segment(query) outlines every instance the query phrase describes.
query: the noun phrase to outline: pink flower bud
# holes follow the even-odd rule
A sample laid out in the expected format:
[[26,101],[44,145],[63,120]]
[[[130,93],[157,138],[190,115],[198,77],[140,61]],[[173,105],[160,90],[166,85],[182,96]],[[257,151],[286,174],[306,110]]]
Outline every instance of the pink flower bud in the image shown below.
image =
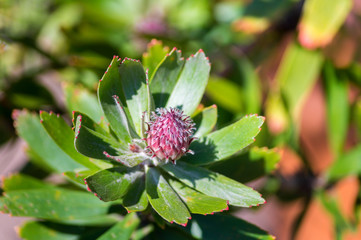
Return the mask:
[[146,142],[147,140],[148,147],[151,151],[153,157],[156,157],[160,160],[171,160],[173,163],[186,153],[194,153],[188,149],[190,144],[194,139],[192,136],[195,129],[194,126],[195,125],[189,116],[184,115],[182,111],[176,108],[165,109],[163,108],[156,109],[157,114],[153,112],[152,115],[152,121],[148,122],[148,128]]

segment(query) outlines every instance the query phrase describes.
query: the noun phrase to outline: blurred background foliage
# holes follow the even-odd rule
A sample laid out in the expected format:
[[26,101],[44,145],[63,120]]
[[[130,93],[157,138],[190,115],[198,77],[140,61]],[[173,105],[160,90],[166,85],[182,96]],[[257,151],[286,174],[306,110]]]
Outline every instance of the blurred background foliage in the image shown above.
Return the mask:
[[[247,114],[256,113],[266,116],[266,125],[255,143],[256,146],[268,146],[271,150],[254,147],[244,158],[247,162],[267,156],[271,159],[263,164],[266,174],[277,162],[272,154],[280,153],[282,157],[277,170],[268,176],[248,183],[261,188],[269,203],[256,212],[242,212],[238,215],[255,223],[282,239],[359,239],[361,232],[361,193],[360,189],[361,173],[361,98],[360,94],[361,80],[360,48],[358,44],[361,40],[361,0],[245,0],[241,1],[203,0],[107,0],[0,0],[0,145],[10,144],[17,138],[13,126],[11,114],[14,109],[51,110],[68,116],[74,108],[89,113],[93,119],[100,121],[95,94],[97,84],[113,55],[140,59],[148,44],[154,38],[162,41],[164,46],[181,48],[186,56],[201,48],[206,52],[212,64],[211,76],[203,102],[204,106],[217,104],[219,114],[217,128],[221,127]],[[251,164],[261,164],[258,160],[246,164],[232,158],[210,168],[243,182],[248,182],[263,173],[244,176],[244,172],[252,172]],[[22,172],[34,167],[37,161],[29,162]],[[163,49],[161,43],[153,40],[151,44]],[[12,159],[2,159],[3,164]]]

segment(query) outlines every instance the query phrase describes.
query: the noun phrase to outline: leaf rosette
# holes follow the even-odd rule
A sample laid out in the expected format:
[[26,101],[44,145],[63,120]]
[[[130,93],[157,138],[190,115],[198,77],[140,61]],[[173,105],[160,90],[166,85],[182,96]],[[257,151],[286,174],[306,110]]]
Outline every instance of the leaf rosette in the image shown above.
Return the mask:
[[[85,113],[73,111],[73,120],[75,137],[56,138],[62,134],[55,131],[56,126],[67,124],[62,119],[45,112],[41,113],[43,125],[48,133],[63,150],[88,169],[81,173],[88,190],[105,202],[114,201],[121,203],[129,212],[143,211],[147,209],[149,204],[166,221],[186,226],[192,214],[211,214],[229,209],[228,205],[243,207],[257,206],[266,202],[259,193],[249,187],[218,173],[208,170],[202,166],[225,160],[251,144],[260,130],[265,117],[254,115],[249,115],[226,127],[212,132],[217,120],[217,109],[215,105],[204,108],[198,108],[210,74],[210,64],[202,49],[184,61],[180,51],[174,48],[156,65],[151,59],[159,59],[159,56],[144,55],[145,66],[138,60],[114,57],[99,83],[98,90],[98,98],[105,120],[99,124]],[[75,151],[62,142],[74,138]],[[64,174],[80,184],[80,182],[70,171]],[[168,118],[167,113],[175,113]],[[150,67],[151,76],[147,76]]]

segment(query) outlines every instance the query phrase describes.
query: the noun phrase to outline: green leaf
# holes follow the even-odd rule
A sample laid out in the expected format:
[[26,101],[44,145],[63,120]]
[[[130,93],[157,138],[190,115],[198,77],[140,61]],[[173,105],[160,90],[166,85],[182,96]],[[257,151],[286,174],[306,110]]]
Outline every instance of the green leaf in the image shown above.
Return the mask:
[[104,232],[104,228],[95,227],[93,226],[89,227],[85,227],[73,226],[51,222],[29,221],[19,228],[19,235],[22,239],[31,240],[68,240],[89,239],[93,239],[100,235]]
[[190,147],[195,153],[194,155],[189,155],[183,158],[187,162],[198,165],[207,164],[225,159],[230,156],[246,147],[255,141],[255,137],[257,136],[264,121],[264,117],[255,115],[251,115],[243,118],[235,123],[221,129],[217,131],[211,133],[206,136],[198,141],[193,142]]
[[135,180],[129,188],[129,189],[126,195],[121,199],[122,203],[122,204],[127,210],[128,212],[145,211],[148,205],[148,200],[147,195],[145,189],[145,178],[143,177],[139,177],[135,179]]
[[145,238],[148,234],[152,232],[154,228],[152,224],[151,226],[150,224],[146,226],[138,230],[137,230],[132,234],[131,239],[134,240],[140,240]]
[[119,62],[121,60],[114,56],[113,59],[104,75],[101,80],[98,87],[98,96],[100,104],[105,116],[108,120],[112,128],[122,142],[127,143],[131,142],[131,134],[129,134],[135,130],[132,130],[131,122],[126,115],[127,108],[124,107],[121,102],[125,102],[122,85],[122,81],[119,74],[118,69],[120,65]]
[[120,221],[121,219],[118,214],[111,214],[107,213],[106,215],[100,215],[89,217],[63,220],[56,220],[57,223],[59,223],[71,225],[82,226],[80,227],[87,226],[97,227],[102,226],[108,226],[113,225]]
[[21,174],[15,174],[17,175],[12,175],[4,179],[3,180],[2,187],[5,192],[11,191],[22,190],[32,189],[47,188],[54,188],[55,186],[45,183],[45,182],[29,176]]
[[117,200],[121,198],[128,192],[129,188],[137,178],[141,178],[144,177],[144,173],[136,169],[129,169],[125,167],[118,167],[114,168],[102,170],[86,178],[86,183],[91,191],[96,194],[99,198],[106,202],[111,201]]
[[329,43],[333,38],[339,29],[346,19],[348,14],[352,8],[353,2],[352,0],[335,0],[331,1],[325,0],[307,0],[305,4],[302,13],[302,17],[299,26],[300,28],[299,39],[303,46],[310,48],[322,47]]
[[256,113],[260,111],[262,97],[260,80],[254,68],[251,63],[244,58],[241,58],[238,62],[238,66],[239,72],[241,76],[242,82],[241,91],[242,89],[242,97],[243,97],[242,101],[245,107],[244,112],[247,114],[251,114]]
[[97,124],[84,114],[80,113],[75,113],[73,117],[76,117],[75,130],[75,135],[74,144],[77,151],[82,154],[89,157],[93,158],[107,160],[111,159],[105,155],[107,154],[114,155],[118,155],[118,151],[122,146],[108,133]]
[[84,180],[85,178],[96,173],[98,171],[96,170],[81,170],[79,171],[71,171],[65,172],[64,171],[63,176],[67,177],[67,178],[78,186],[83,188],[86,189],[86,184],[85,186]]
[[64,84],[65,103],[67,107],[69,115],[74,111],[77,111],[85,113],[97,122],[101,121],[102,115],[102,111],[99,105],[98,99],[97,99],[96,95],[91,93],[87,90],[78,85],[68,84]]
[[100,201],[94,196],[88,193],[76,191],[57,189],[48,189],[42,189],[20,190],[7,192],[2,199],[3,204],[6,205],[10,213],[14,216],[18,216],[35,217],[52,220],[72,220],[78,218],[83,218],[107,214],[110,204]]
[[144,68],[149,70],[149,75],[151,78],[149,79],[152,79],[154,74],[155,74],[157,68],[164,58],[169,51],[169,47],[163,47],[163,46],[162,42],[155,39],[152,39],[150,43],[148,44],[147,48],[147,52],[143,53],[142,60]]
[[215,126],[217,122],[217,116],[218,116],[217,112],[217,108],[216,104],[211,106],[203,109],[201,113],[197,114],[193,119],[196,124],[196,129],[197,129],[194,135],[194,137],[198,138],[203,136],[207,134],[212,131]]
[[333,196],[325,191],[319,190],[316,194],[317,199],[321,202],[322,205],[325,209],[331,216],[334,222],[334,225],[338,227],[335,230],[336,234],[340,237],[337,238],[341,239],[342,234],[347,230],[354,230],[352,227],[352,223],[348,221],[344,215],[343,211],[340,208],[340,203],[335,196]]
[[334,181],[342,178],[348,176],[352,175],[361,176],[361,146],[360,144],[355,147],[349,151],[340,156],[336,159],[328,170],[326,174],[326,176],[329,180]]
[[282,59],[280,66],[277,71],[276,80],[280,85],[282,93],[293,116],[295,120],[298,120],[300,112],[303,102],[315,83],[321,70],[323,58],[320,52],[316,51],[311,51],[304,49],[297,44],[291,43],[288,47]]
[[190,116],[194,112],[201,100],[206,87],[209,76],[210,68],[210,64],[203,51],[199,50],[195,55],[190,57],[186,62],[184,67],[174,88],[168,100],[166,107],[175,107],[179,108],[183,110],[185,114]]
[[199,192],[198,192],[182,183],[176,180],[169,178],[168,181],[170,185],[179,196],[186,205],[191,213],[198,214],[214,214],[214,212],[221,212],[224,210],[228,210],[227,201],[223,199],[213,197],[205,195]]
[[88,158],[76,151],[76,150],[73,144],[74,140],[74,133],[64,120],[63,118],[58,115],[56,115],[51,112],[50,114],[41,110],[40,114],[41,122],[43,126],[49,135],[60,148],[73,159],[84,166],[90,169],[99,169],[97,166],[90,162]]
[[161,174],[159,170],[153,167],[151,168],[146,167],[146,190],[149,202],[157,213],[161,216],[166,220],[170,222],[174,222],[185,226],[191,216],[187,208],[165,179]]
[[139,61],[125,58],[121,63],[119,69],[120,78],[122,86],[128,109],[134,124],[136,132],[142,137],[142,113],[148,109],[148,97],[147,90],[146,75],[142,65]]
[[213,100],[220,106],[233,113],[239,113],[243,111],[242,102],[243,102],[242,95],[241,86],[236,84],[233,82],[223,78],[215,77],[210,77],[206,90],[207,95]]
[[338,156],[342,153],[347,133],[349,120],[349,111],[350,113],[348,98],[348,87],[346,75],[341,73],[337,73],[330,62],[326,62],[324,69],[324,81],[326,89],[327,111],[328,134],[330,141],[331,148],[335,155]]
[[126,215],[122,221],[120,221],[109,230],[98,238],[98,240],[110,240],[114,239],[121,240],[128,240],[137,227],[139,225],[140,221],[136,215],[135,213],[131,213],[127,215]]
[[[49,224],[52,225],[56,225],[47,222],[29,221],[28,220],[19,230],[19,235],[22,239],[33,240],[73,240],[78,239],[79,235],[83,232],[78,227],[77,231],[61,231],[67,229],[64,225],[63,229],[54,229],[47,225]],[[71,229],[75,230],[75,227],[69,227],[69,229]]]
[[254,240],[273,240],[276,238],[263,230],[254,225],[243,220],[229,215],[217,214],[213,216],[209,216],[195,215],[189,226],[186,230],[190,232],[196,239],[207,239],[211,240],[224,239],[231,239]]
[[52,139],[45,130],[41,124],[39,117],[34,114],[30,113],[25,110],[22,111],[16,110],[13,113],[15,124],[16,129],[20,137],[24,139],[35,154],[39,156],[52,170],[59,173],[67,171],[71,171],[78,168],[85,168],[77,162],[76,162],[63,151]]
[[169,164],[163,165],[162,168],[164,169],[171,175],[190,187],[209,196],[223,199],[228,200],[231,205],[243,207],[257,206],[257,205],[265,203],[265,201],[260,195],[260,194],[251,188],[217,173],[207,170],[203,168],[190,165],[181,161],[177,161],[177,165]]
[[220,161],[215,163],[210,166],[209,170],[217,172],[233,179],[240,182],[248,182],[256,179],[270,173],[277,168],[277,165],[280,160],[280,155],[277,149],[270,149],[266,148],[252,147],[249,151],[241,155],[233,157],[224,161]]
[[176,48],[172,48],[174,49],[168,54],[166,56],[160,64],[155,70],[154,75],[151,79],[150,83],[150,87],[153,94],[156,108],[165,106],[176,84],[181,71],[184,65],[184,60],[181,56],[181,52],[176,50]]

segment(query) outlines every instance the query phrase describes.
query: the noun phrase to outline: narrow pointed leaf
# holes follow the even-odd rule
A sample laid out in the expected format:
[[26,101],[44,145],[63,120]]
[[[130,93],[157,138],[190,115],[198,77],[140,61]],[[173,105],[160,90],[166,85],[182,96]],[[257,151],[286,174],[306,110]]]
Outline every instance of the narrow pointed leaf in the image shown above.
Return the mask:
[[40,113],[41,122],[43,126],[49,135],[60,148],[73,159],[84,166],[90,169],[100,169],[96,165],[91,162],[88,158],[76,151],[76,150],[73,144],[74,140],[74,133],[64,120],[63,118],[57,115],[50,113],[50,114],[42,110]]
[[291,43],[286,50],[276,74],[276,81],[280,84],[281,90],[293,118],[297,120],[303,103],[307,95],[315,84],[322,65],[323,57],[320,52],[306,50],[294,43]]
[[235,123],[221,129],[217,131],[211,133],[202,138],[198,141],[193,142],[190,147],[195,153],[194,155],[188,155],[183,159],[190,163],[198,165],[207,164],[225,159],[230,156],[246,147],[255,141],[255,137],[257,136],[264,121],[264,117],[255,115],[251,115],[243,118]]
[[137,227],[139,225],[140,221],[136,214],[131,213],[127,215],[126,215],[123,220],[120,221],[105,233],[98,238],[98,240],[110,240],[114,239],[121,240],[128,240]]
[[143,112],[147,110],[148,106],[148,99],[146,79],[146,75],[142,65],[139,61],[128,59],[124,59],[119,67],[119,71],[121,83],[126,101],[128,109],[134,124],[136,132],[141,136],[142,130],[142,121],[141,119]]
[[194,119],[193,119],[196,124],[196,129],[197,129],[194,135],[194,137],[198,138],[203,136],[211,132],[215,126],[217,122],[217,116],[218,116],[217,112],[217,108],[216,104],[206,108],[200,113],[196,115]]
[[160,107],[164,107],[176,84],[179,77],[181,71],[184,65],[184,60],[181,56],[181,52],[174,48],[162,61],[154,73],[154,75],[151,79],[150,85],[154,98],[156,108]]
[[86,183],[90,190],[94,193],[101,199],[106,202],[111,201],[117,200],[123,197],[128,191],[130,187],[136,180],[138,178],[144,177],[144,173],[135,169],[130,169],[123,167],[118,167],[116,168],[106,169],[98,172],[86,178]]
[[190,165],[181,161],[177,161],[177,165],[169,164],[163,165],[162,168],[164,169],[171,175],[190,187],[209,196],[223,199],[228,200],[231,205],[242,207],[247,207],[254,206],[265,203],[265,201],[260,195],[260,194],[251,188],[217,173],[207,170],[203,168]]
[[156,71],[157,66],[161,63],[164,58],[169,51],[169,48],[163,46],[162,42],[155,39],[152,39],[147,48],[147,52],[144,53],[142,59],[143,64],[145,69],[149,69],[149,76],[152,78],[153,75]]
[[190,214],[187,208],[165,179],[161,174],[159,170],[153,167],[154,168],[146,168],[146,189],[149,202],[157,213],[169,222],[173,222],[184,225],[187,224]]
[[108,120],[112,128],[119,138],[120,139],[125,142],[131,142],[131,137],[129,128],[132,127],[127,125],[132,120],[128,120],[124,113],[128,110],[122,107],[120,103],[125,101],[125,97],[124,97],[121,79],[118,70],[120,63],[119,64],[120,59],[114,57],[98,86],[98,95],[99,101],[105,116]]
[[348,129],[349,119],[349,114],[350,110],[349,108],[348,93],[348,89],[347,78],[343,73],[337,72],[333,67],[330,62],[326,62],[324,69],[324,82],[326,89],[327,111],[328,133],[331,148],[334,153],[336,157],[342,153]]
[[78,168],[83,168],[85,167],[75,161],[60,148],[52,139],[45,130],[41,124],[39,117],[34,114],[24,111],[15,110],[13,115],[15,122],[15,126],[18,133],[27,143],[34,153],[42,159],[44,163],[54,171],[60,173],[66,171],[71,171]]
[[192,115],[195,110],[200,102],[204,93],[208,81],[210,69],[210,64],[203,51],[199,50],[195,55],[191,57],[187,60],[176,84],[168,100],[166,107],[176,107],[182,109],[186,115]]
[[107,226],[113,225],[120,221],[121,219],[118,214],[111,214],[107,213],[106,215],[102,215],[92,216],[90,219],[89,217],[63,220],[56,220],[57,223],[60,223],[69,225],[73,225],[82,227],[86,226],[90,226],[94,228],[96,227]]
[[132,234],[132,238],[130,239],[135,240],[139,240],[144,239],[147,235],[153,231],[154,227],[154,226],[150,224],[142,228],[137,230]]
[[9,212],[14,216],[23,216],[36,217],[45,219],[60,220],[72,219],[89,217],[106,214],[110,205],[101,201],[94,196],[85,192],[57,189],[33,189],[29,190],[8,191],[2,199],[3,204],[6,205]]
[[326,174],[327,178],[332,181],[333,181],[349,176],[361,176],[361,144],[359,144],[347,152],[341,155],[336,159],[328,170]]
[[75,137],[74,144],[77,151],[82,154],[89,157],[93,158],[107,160],[111,160],[105,155],[104,151],[105,152],[112,155],[118,155],[118,149],[122,147],[111,135],[103,130],[99,125],[94,122],[84,114],[77,114],[75,131]]
[[179,196],[186,205],[191,213],[200,214],[212,214],[215,212],[220,212],[224,210],[228,210],[227,200],[222,199],[209,196],[203,194],[174,179],[169,178],[168,181],[170,185]]

